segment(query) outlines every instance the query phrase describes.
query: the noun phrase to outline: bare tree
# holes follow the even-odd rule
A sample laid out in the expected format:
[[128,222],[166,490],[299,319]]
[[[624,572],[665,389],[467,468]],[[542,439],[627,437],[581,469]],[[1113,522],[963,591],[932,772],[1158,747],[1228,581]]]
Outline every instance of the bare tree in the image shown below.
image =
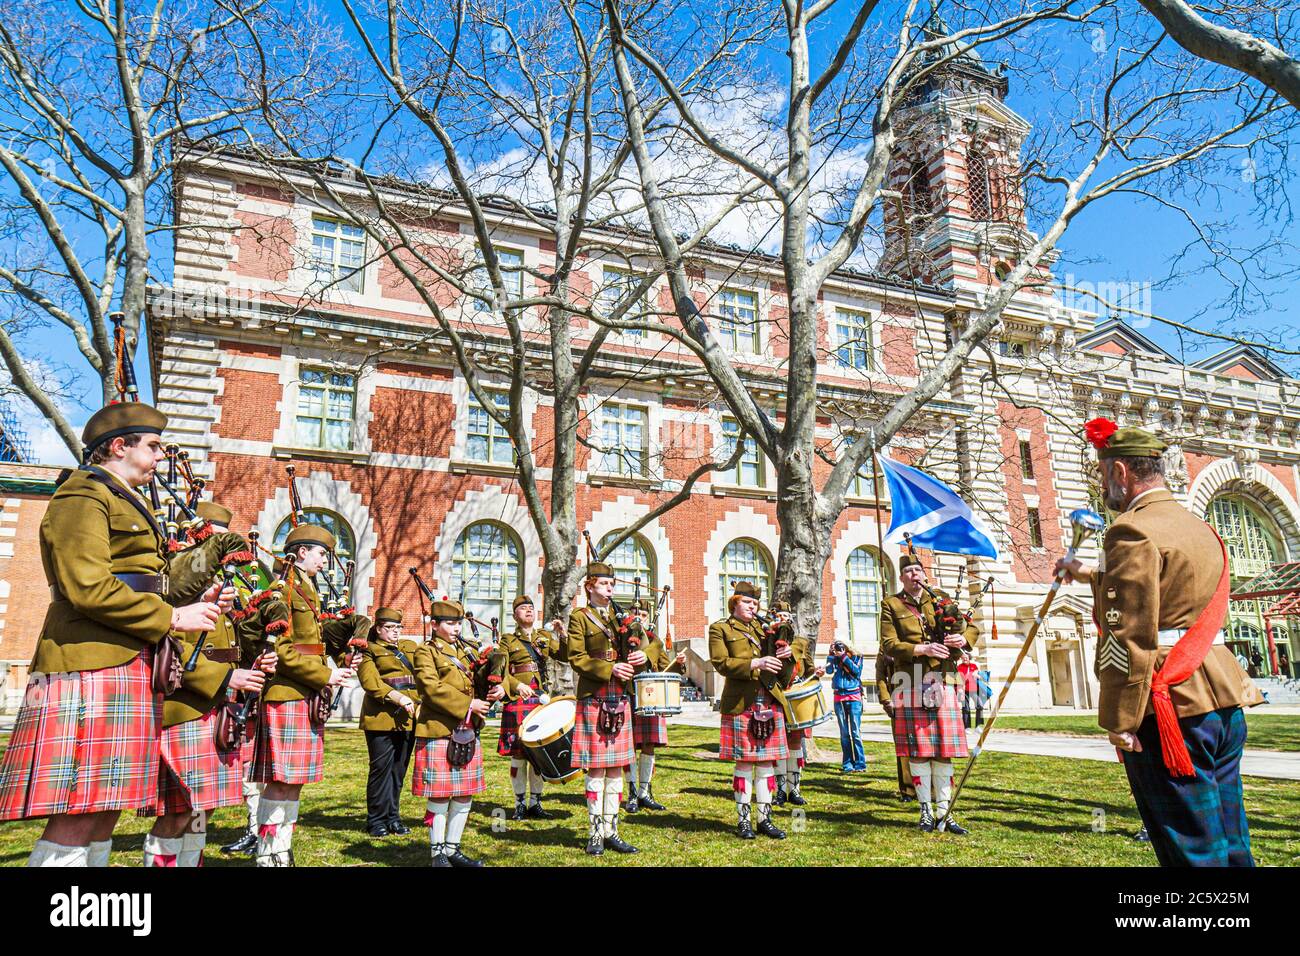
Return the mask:
[[[326,39],[310,30],[300,5],[251,0],[235,15],[218,4],[200,2],[80,0],[67,4],[23,0],[8,4],[0,21],[0,158],[8,187],[0,201],[0,228],[6,241],[0,256],[0,281],[12,304],[11,318],[0,326],[0,354],[17,388],[52,425],[76,458],[81,456],[80,439],[61,409],[49,379],[30,373],[48,346],[50,332],[64,335],[99,381],[104,402],[115,396],[116,350],[108,316],[114,309],[124,312],[125,361],[132,361],[149,282],[165,273],[172,227],[170,185],[174,143],[184,139],[192,150],[257,113],[263,96],[286,110],[303,105],[329,85],[328,65],[315,57]],[[281,50],[292,49],[297,68],[278,69],[274,83],[255,88],[243,70],[251,47],[248,23],[278,37]]]

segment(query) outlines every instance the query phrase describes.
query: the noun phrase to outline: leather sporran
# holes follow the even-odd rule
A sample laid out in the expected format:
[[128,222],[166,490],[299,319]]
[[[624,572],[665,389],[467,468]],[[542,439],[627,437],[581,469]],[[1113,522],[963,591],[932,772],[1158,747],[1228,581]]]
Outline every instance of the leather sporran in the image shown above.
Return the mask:
[[242,733],[236,715],[242,705],[229,701],[224,701],[217,708],[213,722],[213,740],[216,750],[220,753],[229,753],[240,748]]
[[772,708],[756,707],[751,713],[749,729],[754,739],[761,742],[769,739],[775,730],[775,712]]
[[462,725],[453,730],[447,749],[447,758],[450,766],[459,769],[469,764],[474,757],[478,741],[477,735],[470,727]]
[[616,736],[622,728],[626,714],[622,699],[615,705],[604,698],[599,703],[599,709],[596,726],[599,733],[610,736]]
[[308,701],[308,709],[310,722],[315,726],[324,726],[333,710],[334,688],[327,685],[311,697]]
[[155,648],[152,671],[152,689],[154,693],[169,696],[179,689],[183,682],[183,649],[180,640],[168,633]]

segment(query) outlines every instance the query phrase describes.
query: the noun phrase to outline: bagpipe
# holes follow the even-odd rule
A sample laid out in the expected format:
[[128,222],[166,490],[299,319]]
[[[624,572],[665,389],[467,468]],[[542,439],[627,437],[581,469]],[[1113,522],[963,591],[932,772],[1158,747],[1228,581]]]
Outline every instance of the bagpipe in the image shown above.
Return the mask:
[[[343,565],[343,580],[341,589],[334,583],[339,571],[340,561],[334,549],[326,551],[326,572],[325,576],[326,596],[322,602],[320,621],[342,620],[356,613],[351,599],[356,562],[349,560]],[[290,505],[290,524],[295,529],[306,517],[296,481],[296,466],[291,463],[284,467],[288,478],[288,493]],[[355,638],[349,642],[349,646],[363,650],[367,642]]]
[[[504,655],[494,654],[498,642],[498,619],[492,617],[490,625],[493,641],[485,646],[479,646],[478,620],[470,612],[463,612],[474,636],[474,643],[458,635],[451,642],[463,653],[472,657],[468,670],[473,690],[472,694],[475,699],[485,700],[491,687],[502,682],[505,668]],[[408,569],[416,585],[422,600],[422,619],[430,618],[432,605],[436,599],[432,591],[420,575],[416,566]],[[471,715],[471,722],[475,730],[482,729],[483,719],[475,715]],[[464,588],[462,588],[460,603],[463,611]],[[424,602],[428,603],[428,613],[424,613]]]
[[[967,609],[963,612],[956,598],[935,589],[922,580],[921,587],[932,599],[934,606],[934,623],[932,627],[927,620],[921,623],[929,638],[936,643],[943,643],[948,636],[962,635],[993,586],[994,576],[989,576]],[[909,555],[919,561],[911,534],[905,532],[904,537]],[[955,591],[960,594],[966,568],[964,563],[959,566]]]
[[[646,634],[642,623],[636,612],[636,604],[640,602],[641,579],[638,575],[634,579],[634,593],[632,606],[625,610],[611,594],[610,606],[614,616],[614,649],[617,662],[626,662],[631,654],[642,649],[646,641]],[[595,550],[590,536],[590,532],[584,529],[582,533],[586,543],[588,562],[597,561]]]

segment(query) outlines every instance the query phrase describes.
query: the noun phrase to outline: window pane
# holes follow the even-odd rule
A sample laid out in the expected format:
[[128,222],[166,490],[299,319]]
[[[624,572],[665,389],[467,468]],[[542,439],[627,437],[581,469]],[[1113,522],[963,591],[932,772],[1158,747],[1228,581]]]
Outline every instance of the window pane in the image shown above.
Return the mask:
[[[470,526],[457,540],[454,557],[455,564],[453,582],[457,595],[463,590],[467,609],[486,623],[494,616],[501,621],[508,621],[509,607],[520,590],[519,549],[512,535],[500,526],[487,521]],[[489,640],[490,634],[481,632],[480,640]]]

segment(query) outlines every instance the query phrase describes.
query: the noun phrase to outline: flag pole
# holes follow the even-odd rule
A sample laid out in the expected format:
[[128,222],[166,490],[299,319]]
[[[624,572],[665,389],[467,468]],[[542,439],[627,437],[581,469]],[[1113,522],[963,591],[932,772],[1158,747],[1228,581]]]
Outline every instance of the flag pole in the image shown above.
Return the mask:
[[872,447],[873,482],[873,493],[875,498],[878,552],[880,562],[882,593],[884,592],[887,579],[885,568],[885,562],[886,558],[883,547],[883,530],[882,523],[883,519],[880,494],[880,469],[875,429],[870,429],[870,439]]

